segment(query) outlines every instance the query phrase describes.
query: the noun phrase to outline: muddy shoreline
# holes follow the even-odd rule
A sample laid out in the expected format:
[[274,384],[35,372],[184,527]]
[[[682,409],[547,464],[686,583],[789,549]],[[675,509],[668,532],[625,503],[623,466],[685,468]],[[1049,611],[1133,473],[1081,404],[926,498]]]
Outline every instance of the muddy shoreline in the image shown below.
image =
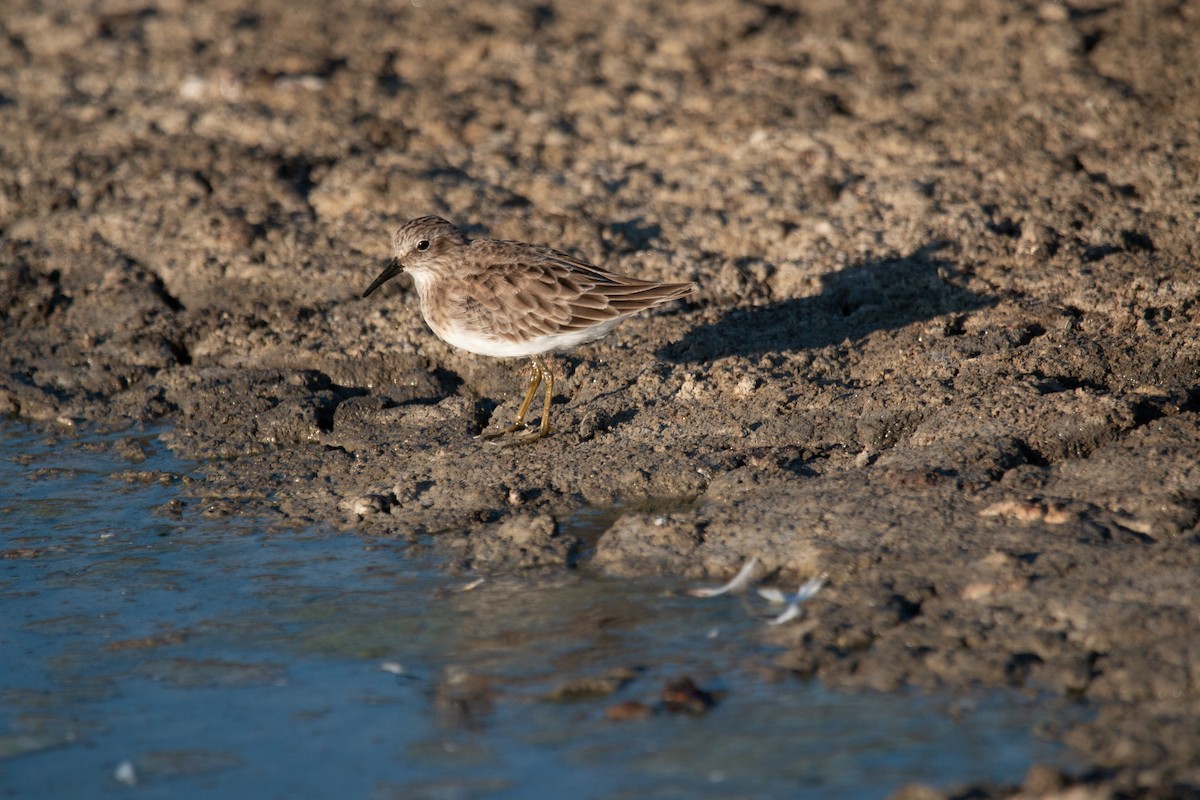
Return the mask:
[[[976,787],[990,796],[1043,795],[1077,783],[1083,796],[1176,797],[1200,792],[1200,638],[1196,638],[1200,558],[1200,282],[1196,180],[1200,172],[1198,9],[1165,3],[901,4],[616,3],[597,11],[542,4],[361,3],[338,12],[317,3],[222,1],[197,5],[16,3],[0,24],[0,139],[1,413],[50,426],[122,427],[161,420],[181,457],[210,460],[194,508],[205,514],[257,514],[287,524],[318,521],[370,536],[403,537],[444,551],[448,569],[481,572],[587,568],[610,574],[727,578],[750,556],[780,585],[828,573],[806,623],[763,631],[786,649],[774,666],[839,687],[1013,686],[1091,705],[1096,716],[1064,736],[1091,768],[1076,776],[1032,775],[1026,787]],[[359,295],[386,261],[391,233],[408,217],[438,213],[475,234],[545,243],[624,274],[699,283],[693,300],[630,319],[606,339],[559,357],[554,436],[529,448],[490,448],[473,437],[491,421],[511,418],[522,395],[521,365],[456,352],[425,329],[411,291],[397,280],[365,301]],[[560,523],[583,507],[613,509],[614,523],[596,542],[576,542]]]

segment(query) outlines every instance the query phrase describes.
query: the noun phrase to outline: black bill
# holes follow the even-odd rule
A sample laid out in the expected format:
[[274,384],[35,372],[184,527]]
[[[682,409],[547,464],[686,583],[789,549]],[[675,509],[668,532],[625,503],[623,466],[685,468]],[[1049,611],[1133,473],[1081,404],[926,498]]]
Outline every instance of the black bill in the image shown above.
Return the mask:
[[393,258],[387,267],[370,285],[365,291],[362,296],[367,297],[380,286],[403,271],[403,266],[398,258]]

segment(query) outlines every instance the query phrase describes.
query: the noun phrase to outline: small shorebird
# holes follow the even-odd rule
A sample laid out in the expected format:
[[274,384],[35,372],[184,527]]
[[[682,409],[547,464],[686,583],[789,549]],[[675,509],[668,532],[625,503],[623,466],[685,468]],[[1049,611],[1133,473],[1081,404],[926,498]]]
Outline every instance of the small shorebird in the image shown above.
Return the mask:
[[509,440],[512,445],[535,441],[547,435],[554,380],[541,355],[603,337],[625,318],[642,310],[689,295],[694,289],[694,283],[660,283],[616,275],[546,247],[492,239],[468,240],[453,224],[433,215],[411,220],[397,231],[393,241],[395,257],[362,295],[366,297],[391,278],[405,271],[412,275],[424,319],[436,335],[449,344],[475,354],[501,358],[531,357],[533,370],[514,424],[503,430],[481,434],[485,438],[503,437],[520,431],[540,385],[546,386],[540,427]]

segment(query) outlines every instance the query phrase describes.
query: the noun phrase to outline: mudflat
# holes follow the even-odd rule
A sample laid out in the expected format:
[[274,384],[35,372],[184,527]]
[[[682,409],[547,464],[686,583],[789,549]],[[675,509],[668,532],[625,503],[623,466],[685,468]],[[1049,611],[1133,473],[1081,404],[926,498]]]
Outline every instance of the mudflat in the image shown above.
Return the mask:
[[[443,550],[448,568],[485,572],[589,567],[609,574],[725,578],[754,556],[763,575],[787,585],[824,572],[829,580],[803,622],[763,631],[785,648],[774,666],[840,687],[1014,686],[1091,704],[1094,716],[1062,734],[1090,768],[1070,777],[1035,772],[1024,787],[977,786],[977,796],[1045,794],[1075,783],[1080,796],[1187,797],[1200,790],[1200,334],[1200,48],[1200,6],[1185,3],[695,2],[535,3],[101,2],[12,2],[0,22],[0,412],[51,425],[119,427],[166,419],[179,454],[211,461],[196,491],[210,514],[260,514],[289,524],[318,520],[370,535],[408,538]],[[518,363],[471,356],[433,337],[402,280],[363,300],[361,292],[387,262],[395,228],[423,213],[446,217],[470,234],[547,244],[623,275],[699,284],[692,299],[629,320],[606,338],[558,357],[553,435],[527,447],[497,448],[473,437],[512,418],[523,392]],[[559,520],[585,506],[613,509],[614,524],[594,543],[559,533]]]

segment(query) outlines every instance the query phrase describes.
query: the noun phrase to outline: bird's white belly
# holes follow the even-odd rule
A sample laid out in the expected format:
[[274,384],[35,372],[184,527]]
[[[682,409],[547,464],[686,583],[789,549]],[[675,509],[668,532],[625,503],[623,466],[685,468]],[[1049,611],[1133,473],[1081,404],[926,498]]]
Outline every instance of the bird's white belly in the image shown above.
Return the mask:
[[538,336],[530,339],[517,341],[481,335],[477,332],[465,331],[460,328],[444,327],[434,331],[441,339],[453,346],[475,354],[499,358],[526,357],[541,354],[555,350],[566,349],[604,336],[620,322],[621,318],[615,318],[583,330]]

